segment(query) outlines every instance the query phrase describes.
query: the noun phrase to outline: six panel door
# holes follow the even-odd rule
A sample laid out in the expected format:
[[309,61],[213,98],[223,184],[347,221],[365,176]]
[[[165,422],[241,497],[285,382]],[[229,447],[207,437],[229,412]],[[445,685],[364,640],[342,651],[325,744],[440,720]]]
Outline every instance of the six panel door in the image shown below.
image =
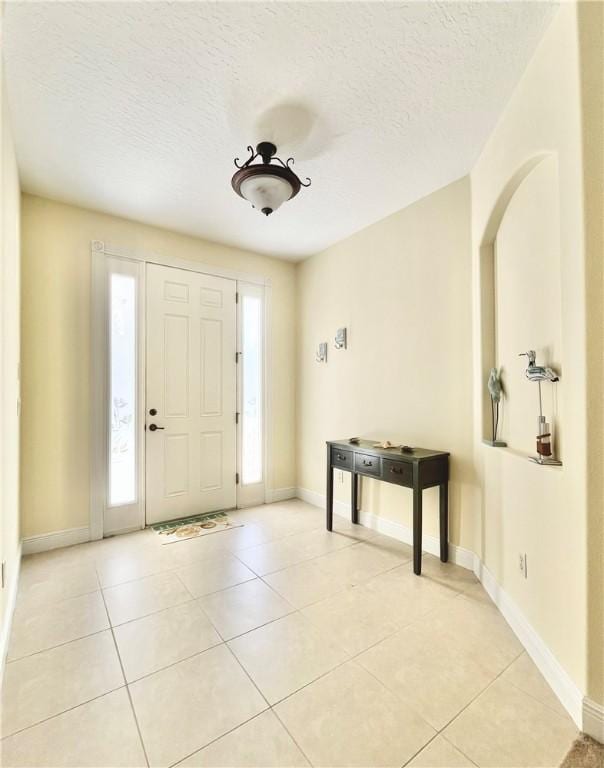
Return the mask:
[[146,524],[236,507],[236,284],[234,280],[210,276],[175,268],[149,264],[147,268],[146,349]]

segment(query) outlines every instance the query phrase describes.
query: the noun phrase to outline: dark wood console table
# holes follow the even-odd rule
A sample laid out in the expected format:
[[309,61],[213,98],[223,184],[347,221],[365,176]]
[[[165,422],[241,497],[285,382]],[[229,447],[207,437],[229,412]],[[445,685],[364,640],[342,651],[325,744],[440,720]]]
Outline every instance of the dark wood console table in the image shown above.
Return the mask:
[[372,447],[376,441],[361,440],[354,444],[344,440],[327,442],[327,483],[326,528],[331,532],[333,525],[333,469],[345,470],[351,472],[351,521],[358,524],[358,475],[366,476],[413,489],[413,561],[415,574],[421,575],[422,535],[422,492],[424,488],[439,486],[440,496],[440,560],[448,562],[448,499],[449,453],[418,448],[414,448],[412,453],[402,452],[401,448],[382,449]]

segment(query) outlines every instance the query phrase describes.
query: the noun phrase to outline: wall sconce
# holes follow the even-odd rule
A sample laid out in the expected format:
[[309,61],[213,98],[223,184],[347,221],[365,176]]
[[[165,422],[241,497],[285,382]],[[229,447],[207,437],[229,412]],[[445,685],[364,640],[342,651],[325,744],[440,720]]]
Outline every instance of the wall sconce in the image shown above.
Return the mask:
[[347,329],[345,328],[338,329],[335,337],[335,341],[334,345],[335,349],[347,349]]
[[316,362],[325,363],[327,362],[327,346],[328,348],[327,342],[321,342],[318,347],[315,356]]

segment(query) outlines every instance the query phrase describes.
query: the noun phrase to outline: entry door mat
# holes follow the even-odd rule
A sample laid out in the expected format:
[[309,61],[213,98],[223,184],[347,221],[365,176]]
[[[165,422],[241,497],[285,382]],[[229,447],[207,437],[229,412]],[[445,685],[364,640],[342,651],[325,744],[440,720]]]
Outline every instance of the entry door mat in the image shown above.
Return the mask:
[[604,764],[604,745],[582,733],[574,743],[572,747],[562,763],[560,768],[601,768]]
[[182,519],[157,524],[152,526],[153,530],[161,536],[162,545],[170,544],[239,527],[243,527],[243,523],[235,523],[231,520],[226,512],[215,512],[202,514]]

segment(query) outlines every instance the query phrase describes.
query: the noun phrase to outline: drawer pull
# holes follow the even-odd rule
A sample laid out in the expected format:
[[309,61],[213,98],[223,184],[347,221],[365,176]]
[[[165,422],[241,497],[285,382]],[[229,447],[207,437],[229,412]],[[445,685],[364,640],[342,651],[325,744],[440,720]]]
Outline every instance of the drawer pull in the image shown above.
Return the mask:
[[390,467],[390,472],[394,474],[402,474],[403,472],[402,468],[394,467]]
[[338,453],[337,455],[337,459],[340,460],[344,460],[347,458],[342,454]]
[[363,466],[371,467],[373,464],[370,460],[369,462],[363,459]]

